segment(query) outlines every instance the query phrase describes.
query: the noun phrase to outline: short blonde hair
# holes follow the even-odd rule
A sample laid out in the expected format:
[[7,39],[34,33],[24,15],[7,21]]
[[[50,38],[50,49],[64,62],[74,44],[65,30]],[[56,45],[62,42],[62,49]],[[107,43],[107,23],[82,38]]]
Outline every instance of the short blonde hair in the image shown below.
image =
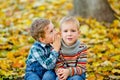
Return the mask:
[[44,18],[39,18],[35,20],[34,20],[32,24],[31,25],[30,31],[31,35],[35,40],[39,41],[40,36],[42,38],[46,37],[45,36],[45,31],[44,30],[47,26],[48,25],[50,24],[50,20],[48,20]]
[[79,30],[79,28],[80,24],[78,20],[73,16],[67,16],[63,17],[60,21],[60,28],[61,30],[61,25],[66,22],[70,22],[68,21],[74,22],[77,26]]

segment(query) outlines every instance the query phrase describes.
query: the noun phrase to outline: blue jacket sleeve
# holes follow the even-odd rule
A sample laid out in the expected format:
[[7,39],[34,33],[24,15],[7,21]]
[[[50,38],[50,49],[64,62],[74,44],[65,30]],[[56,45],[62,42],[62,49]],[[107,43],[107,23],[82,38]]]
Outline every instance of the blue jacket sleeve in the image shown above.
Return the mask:
[[40,49],[42,48],[37,48],[33,47],[33,50],[32,48],[31,53],[33,53],[33,57],[41,64],[41,66],[45,67],[44,68],[49,70],[54,68],[57,60],[58,58],[58,54],[59,56],[58,52],[57,52],[54,50],[53,50],[49,52],[51,54],[47,55],[45,54],[44,50]]

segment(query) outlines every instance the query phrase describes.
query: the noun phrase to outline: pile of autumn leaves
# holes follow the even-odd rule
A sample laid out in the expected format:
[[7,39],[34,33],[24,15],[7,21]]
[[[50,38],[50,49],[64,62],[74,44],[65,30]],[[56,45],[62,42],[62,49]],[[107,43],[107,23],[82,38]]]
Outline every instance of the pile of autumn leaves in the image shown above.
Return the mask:
[[[30,36],[29,33],[29,27],[31,23],[35,18],[39,17],[43,17],[51,19],[58,28],[58,23],[60,18],[67,14],[68,14],[68,10],[72,9],[72,5],[71,0],[62,0],[56,1],[48,0],[42,1],[44,0],[35,0],[37,1],[31,0],[7,0],[6,2],[2,1],[0,1],[0,28],[0,76],[0,80],[4,78],[4,79],[8,79],[15,80],[20,77],[24,76],[25,65],[25,61],[28,54],[29,49],[34,41]],[[120,21],[116,19],[111,24],[102,22],[99,22],[94,19],[86,19],[79,17],[78,18],[79,22],[80,20],[81,25],[80,29],[81,31],[80,40],[84,42],[88,45],[88,54],[87,75],[87,79],[90,80],[106,80],[115,79],[116,77],[120,79],[118,75],[120,74],[120,55],[119,57],[120,49],[120,25]]]
[[120,79],[120,75],[119,77],[120,71],[120,44],[119,46],[120,42],[120,21],[118,20],[114,20],[113,23],[109,24],[105,23],[100,23],[93,19],[84,19],[78,18],[83,25],[81,27],[81,37],[80,39],[86,43],[88,44],[88,56],[87,73],[87,79],[90,80],[111,80],[115,79],[116,80]]

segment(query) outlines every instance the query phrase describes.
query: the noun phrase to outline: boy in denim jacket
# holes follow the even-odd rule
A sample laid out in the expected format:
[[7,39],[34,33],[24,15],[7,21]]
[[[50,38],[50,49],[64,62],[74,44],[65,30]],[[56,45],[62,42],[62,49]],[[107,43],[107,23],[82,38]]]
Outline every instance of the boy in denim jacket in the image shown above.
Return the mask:
[[25,80],[55,80],[55,76],[53,68],[54,68],[59,55],[58,52],[60,48],[60,36],[56,34],[56,32],[53,25],[51,21],[43,18],[38,18],[40,19],[37,19],[32,23],[30,32],[32,37],[36,40],[34,44],[32,46],[29,52],[29,53],[28,57],[26,61],[26,65]]

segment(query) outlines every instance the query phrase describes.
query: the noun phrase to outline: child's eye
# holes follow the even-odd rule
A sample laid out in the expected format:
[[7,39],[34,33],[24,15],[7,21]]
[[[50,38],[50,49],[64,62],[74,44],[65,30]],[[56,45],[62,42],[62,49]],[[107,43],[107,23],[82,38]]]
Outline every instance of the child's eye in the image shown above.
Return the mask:
[[71,30],[71,32],[76,32],[76,30]]
[[53,33],[54,30],[55,32],[55,28],[54,28],[49,32],[52,33]]
[[69,32],[66,30],[64,30],[64,32]]
[[52,33],[54,31],[52,30],[49,32]]

